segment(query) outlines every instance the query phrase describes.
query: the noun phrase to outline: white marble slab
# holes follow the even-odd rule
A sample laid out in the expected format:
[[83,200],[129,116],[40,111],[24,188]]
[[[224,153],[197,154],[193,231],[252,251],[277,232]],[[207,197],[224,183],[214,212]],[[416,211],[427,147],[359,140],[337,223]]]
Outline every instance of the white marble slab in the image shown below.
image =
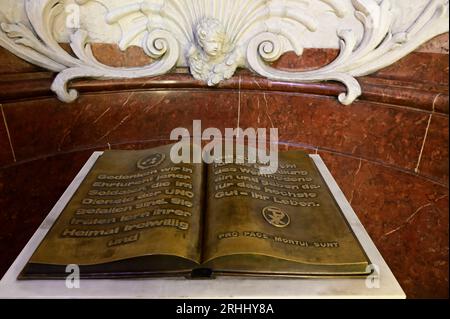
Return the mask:
[[91,157],[55,206],[31,239],[0,282],[0,298],[55,298],[59,299],[72,298],[268,298],[279,299],[302,298],[306,299],[315,298],[405,298],[405,294],[359,220],[322,160],[319,155],[311,155],[362,245],[373,264],[379,266],[379,275],[375,282],[379,285],[366,285],[369,280],[363,279],[279,279],[219,278],[215,280],[157,279],[121,280],[81,280],[79,289],[71,289],[67,288],[64,280],[42,280],[18,281],[16,278],[78,187],[97,159],[102,153],[97,151]]

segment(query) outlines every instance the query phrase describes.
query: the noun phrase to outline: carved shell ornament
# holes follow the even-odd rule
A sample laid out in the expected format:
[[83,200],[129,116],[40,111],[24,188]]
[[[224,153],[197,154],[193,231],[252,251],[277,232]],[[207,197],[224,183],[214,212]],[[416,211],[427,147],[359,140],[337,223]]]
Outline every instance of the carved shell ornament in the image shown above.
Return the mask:
[[[448,0],[421,0],[422,5],[419,13],[399,28],[396,24],[404,13],[394,10],[394,0],[155,0],[23,0],[29,24],[0,22],[0,45],[27,61],[58,73],[51,87],[61,101],[72,102],[78,97],[78,92],[67,87],[70,80],[87,77],[101,79],[152,77],[167,73],[175,67],[188,67],[194,77],[212,86],[232,77],[237,68],[248,68],[261,76],[274,80],[294,82],[338,81],[346,85],[347,91],[339,96],[339,101],[346,105],[351,104],[362,92],[356,77],[367,75],[395,62],[435,36],[448,31]],[[119,68],[100,63],[93,55],[89,41],[89,32],[81,28],[74,30],[70,37],[70,43],[74,56],[61,48],[53,32],[55,20],[63,11],[68,2],[83,6],[91,2],[100,3],[105,9],[101,18],[111,25],[120,25],[122,36],[117,44],[123,50],[132,45],[138,44],[156,61],[148,66]],[[357,24],[338,26],[334,32],[340,43],[340,55],[331,63],[313,71],[284,71],[273,68],[269,65],[287,51],[293,51],[301,57],[304,46],[303,39],[305,34],[314,33],[324,27],[324,19],[316,16],[326,14],[340,20],[349,16],[356,17]]]

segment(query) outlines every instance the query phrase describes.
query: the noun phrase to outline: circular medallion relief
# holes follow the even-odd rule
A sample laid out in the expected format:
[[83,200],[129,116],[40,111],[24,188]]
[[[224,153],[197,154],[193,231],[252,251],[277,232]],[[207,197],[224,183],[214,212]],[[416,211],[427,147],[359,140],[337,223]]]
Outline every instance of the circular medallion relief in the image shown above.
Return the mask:
[[262,214],[265,220],[270,224],[275,227],[282,228],[287,227],[290,223],[290,218],[288,214],[284,212],[279,208],[271,206],[267,207],[266,207],[262,210]]
[[156,153],[142,159],[138,161],[137,166],[138,168],[143,170],[147,169],[160,165],[165,159],[165,155],[160,153]]

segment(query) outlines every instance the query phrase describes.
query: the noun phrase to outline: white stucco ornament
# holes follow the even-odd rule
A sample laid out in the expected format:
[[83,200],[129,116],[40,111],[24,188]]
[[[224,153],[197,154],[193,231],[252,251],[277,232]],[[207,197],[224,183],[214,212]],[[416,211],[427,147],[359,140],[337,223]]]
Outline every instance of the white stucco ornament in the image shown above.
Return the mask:
[[200,20],[194,29],[194,36],[195,40],[190,49],[187,55],[189,65],[191,73],[196,79],[201,80],[212,86],[217,84],[224,80],[232,77],[235,72],[237,67],[240,63],[239,59],[242,59],[242,55],[237,50],[235,44],[231,42],[220,20],[209,17]]
[[[237,68],[248,68],[267,79],[294,82],[339,81],[347,87],[347,92],[340,95],[339,99],[342,104],[351,104],[361,93],[361,88],[356,78],[372,73],[397,61],[433,37],[449,30],[449,0],[416,0],[413,7],[409,0],[139,0],[0,0],[0,45],[25,60],[58,73],[51,88],[63,102],[73,102],[79,94],[66,86],[69,81],[79,78],[132,78],[157,76],[167,73],[175,67],[188,67],[195,78],[213,86],[232,77]],[[94,57],[89,42],[117,43],[122,51],[133,45],[141,46],[147,55],[157,60],[146,67],[117,68],[102,64]],[[340,47],[340,54],[332,63],[312,71],[284,71],[272,68],[270,63],[280,58],[282,54],[292,50],[300,57],[304,48],[329,48]],[[59,42],[69,42],[75,56],[69,54],[59,46]]]

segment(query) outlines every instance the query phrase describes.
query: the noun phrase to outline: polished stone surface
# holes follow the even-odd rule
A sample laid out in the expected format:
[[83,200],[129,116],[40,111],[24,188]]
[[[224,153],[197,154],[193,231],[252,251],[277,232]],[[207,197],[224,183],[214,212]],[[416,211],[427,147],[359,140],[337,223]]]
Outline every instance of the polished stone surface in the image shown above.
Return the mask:
[[448,183],[449,177],[448,168],[449,170],[449,120],[448,116],[444,116],[437,114],[433,114],[431,120],[425,143],[421,161],[418,167],[419,173],[443,183]]
[[72,153],[56,157],[47,158],[0,170],[0,213],[0,272],[3,274],[51,209],[58,199],[92,153],[92,151],[84,152]]
[[419,82],[424,83],[448,84],[449,69],[448,66],[448,54],[414,52],[390,66],[375,73],[373,76],[400,80],[404,80],[411,83]]
[[[192,124],[195,119],[202,120],[203,128],[214,127],[222,130],[227,127],[236,127],[238,110],[238,92],[212,92],[168,91],[159,90],[144,92],[124,92],[105,95],[98,94],[84,95],[74,103],[69,105],[54,99],[35,100],[4,105],[4,111],[7,118],[17,160],[21,161],[67,151],[97,147],[106,147],[111,144],[132,143],[140,143],[160,139],[169,139],[171,131],[178,127],[184,127],[192,131]],[[30,114],[39,112],[39,120]]]
[[448,211],[449,199],[448,188],[416,176],[372,162],[360,159],[347,157],[325,152],[319,152],[330,169],[357,214],[409,297],[448,297],[448,266],[449,215]]
[[280,141],[296,143],[300,142],[320,149],[336,151],[357,157],[361,157],[412,171],[416,166],[418,161],[429,118],[429,114],[419,111],[408,110],[374,103],[362,102],[357,102],[352,105],[343,107],[332,98],[290,94],[264,93],[242,94],[241,115],[240,125],[244,127],[279,128]]
[[4,118],[2,113],[1,110],[2,106],[0,104],[0,167],[7,164],[12,163],[14,160],[11,147],[10,145]]
[[449,52],[449,33],[445,33],[436,37],[423,45],[417,49],[417,51],[422,52],[433,53],[437,53],[448,54]]
[[[431,113],[420,110],[365,101],[359,101],[350,106],[343,107],[334,98],[284,92],[233,90],[156,90],[99,94],[84,94],[76,103],[68,105],[51,98],[3,104],[3,108],[17,161],[21,162],[74,150],[80,150],[119,144],[139,144],[161,139],[168,139],[173,128],[180,127],[191,129],[193,120],[202,120],[203,128],[216,127],[222,130],[227,127],[235,127],[239,124],[242,128],[253,127],[279,127],[280,141],[308,145],[313,148],[333,151],[375,161],[417,173],[444,184],[448,184],[448,140],[445,133],[448,129],[448,115],[435,113],[430,123]],[[3,165],[13,164],[9,143],[5,135],[0,146],[4,151],[1,159]],[[37,111],[40,117],[33,116]]]

